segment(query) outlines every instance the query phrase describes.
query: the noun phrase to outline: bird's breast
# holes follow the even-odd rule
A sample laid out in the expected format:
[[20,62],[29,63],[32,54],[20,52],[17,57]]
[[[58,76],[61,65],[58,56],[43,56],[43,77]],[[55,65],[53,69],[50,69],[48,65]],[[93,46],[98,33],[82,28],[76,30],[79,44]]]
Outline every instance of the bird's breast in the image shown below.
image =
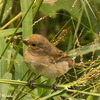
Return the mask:
[[50,57],[46,56],[34,56],[27,53],[25,53],[24,58],[26,63],[30,70],[37,74],[42,75],[45,77],[50,78],[55,78],[60,76],[64,74],[70,69],[69,64],[67,61],[63,61],[55,63],[51,63],[50,61]]

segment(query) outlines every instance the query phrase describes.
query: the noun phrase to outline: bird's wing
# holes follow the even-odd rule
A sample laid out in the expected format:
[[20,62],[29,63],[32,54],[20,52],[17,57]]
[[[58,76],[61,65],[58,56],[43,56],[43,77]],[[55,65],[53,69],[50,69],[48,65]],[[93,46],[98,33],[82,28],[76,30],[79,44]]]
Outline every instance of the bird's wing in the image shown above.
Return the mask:
[[51,63],[55,63],[59,62],[66,61],[68,62],[70,67],[76,66],[76,65],[75,61],[74,61],[70,59],[69,58],[69,57],[66,53],[59,49],[55,47],[54,46],[52,50],[50,54],[49,52],[50,55],[48,56],[50,56],[52,60],[51,59]]

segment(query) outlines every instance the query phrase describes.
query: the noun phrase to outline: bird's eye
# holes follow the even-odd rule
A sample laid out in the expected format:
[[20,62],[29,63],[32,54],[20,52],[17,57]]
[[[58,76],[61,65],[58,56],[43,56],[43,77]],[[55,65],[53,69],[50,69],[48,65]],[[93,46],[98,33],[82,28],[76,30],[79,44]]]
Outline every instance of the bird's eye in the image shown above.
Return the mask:
[[31,44],[32,46],[36,46],[36,44]]

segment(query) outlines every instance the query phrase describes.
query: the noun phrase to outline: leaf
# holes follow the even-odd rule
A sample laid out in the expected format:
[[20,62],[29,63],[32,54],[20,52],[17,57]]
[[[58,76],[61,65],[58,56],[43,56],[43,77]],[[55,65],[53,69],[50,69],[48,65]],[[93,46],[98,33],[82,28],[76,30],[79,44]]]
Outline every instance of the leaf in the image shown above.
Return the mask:
[[53,93],[46,96],[42,98],[41,98],[37,100],[46,100],[50,98],[55,96],[60,95],[66,92],[66,90],[60,90],[62,91],[53,92]]
[[[49,95],[51,91],[51,89],[44,89],[43,92],[40,97],[43,97]],[[55,81],[55,79],[48,79],[46,83],[46,85],[48,85],[52,86]]]
[[[10,35],[12,35],[16,29],[17,28],[12,28],[10,29],[0,30],[0,37],[4,37]],[[22,28],[19,28],[17,32],[17,33],[22,32]]]
[[[88,45],[80,48],[81,52],[83,55],[87,54],[91,52],[93,52],[95,45],[96,44],[90,44],[92,45]],[[77,49],[71,50],[72,51],[68,52],[68,55],[73,56],[79,56],[80,55],[79,50],[79,48],[75,48]],[[97,43],[96,46],[96,50],[100,50],[100,43]]]
[[[5,52],[5,53],[0,61],[0,78],[4,75],[7,70],[7,64],[8,60],[7,62],[8,56],[7,52]],[[0,56],[3,51],[6,45],[4,37],[0,37]]]
[[[11,11],[13,2],[12,1],[14,0],[7,0],[7,4],[5,10],[3,17],[2,23],[5,19],[6,19]],[[2,5],[4,2],[4,0],[2,0]],[[1,9],[0,8],[0,10],[1,10]]]
[[[2,84],[4,83],[0,84],[0,91],[1,99],[0,100],[5,100],[9,89],[10,84]],[[12,74],[7,72],[3,75],[2,79],[12,79]]]
[[[15,79],[17,80],[22,78],[28,69],[28,68],[25,63],[23,57],[19,54],[18,53],[14,63],[15,69]],[[13,50],[13,56],[15,54],[15,50],[13,48],[12,52]]]
[[[33,19],[31,18],[33,18],[32,15],[32,8],[31,8],[25,18],[23,22],[22,21],[23,28],[22,26],[23,30],[23,34],[24,32],[23,37],[24,38],[25,38],[32,34],[32,27],[30,27],[32,24]],[[26,12],[28,8],[31,3],[31,0],[20,0],[21,6],[22,15],[23,17]]]
[[[41,6],[40,10],[43,14],[48,15],[49,14],[52,13],[54,14],[57,13],[57,11],[62,10],[62,9],[69,12],[73,16],[75,17],[78,18],[80,13],[79,12],[76,14],[77,11],[79,11],[80,8],[81,6],[81,4],[79,0],[75,3],[75,0],[67,0],[65,1],[65,0],[58,0],[57,2],[55,2],[53,6],[51,6],[49,4],[44,4]],[[75,4],[74,3],[75,3]],[[74,7],[73,7],[74,6]]]
[[56,96],[52,98],[55,100],[61,100],[63,99],[59,96]]

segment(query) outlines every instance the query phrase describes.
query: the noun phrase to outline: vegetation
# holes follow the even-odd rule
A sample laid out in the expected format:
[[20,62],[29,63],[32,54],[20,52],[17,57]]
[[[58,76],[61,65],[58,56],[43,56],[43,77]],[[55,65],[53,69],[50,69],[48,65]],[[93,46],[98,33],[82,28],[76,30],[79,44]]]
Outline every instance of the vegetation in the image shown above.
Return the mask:
[[[7,99],[8,100],[20,100],[18,99],[25,100],[31,99],[38,100],[85,100],[83,99],[90,100],[100,100],[100,65],[99,67],[100,59],[100,45],[99,41],[100,37],[100,7],[99,9],[100,4],[100,0],[44,0],[44,4],[42,0],[0,0],[0,27],[1,25],[0,34],[0,99],[3,100]],[[34,89],[32,90],[25,85],[28,81],[38,76],[28,69],[24,61],[23,56],[24,50],[24,46],[20,40],[27,38],[31,33],[41,34],[47,37],[50,41],[52,43],[59,48],[68,54],[75,62],[79,63],[79,67],[71,69],[69,72],[59,78],[58,84],[57,86],[58,90],[54,91],[50,86],[54,83],[54,79],[48,79],[44,77],[38,78],[34,84],[33,82]]]

